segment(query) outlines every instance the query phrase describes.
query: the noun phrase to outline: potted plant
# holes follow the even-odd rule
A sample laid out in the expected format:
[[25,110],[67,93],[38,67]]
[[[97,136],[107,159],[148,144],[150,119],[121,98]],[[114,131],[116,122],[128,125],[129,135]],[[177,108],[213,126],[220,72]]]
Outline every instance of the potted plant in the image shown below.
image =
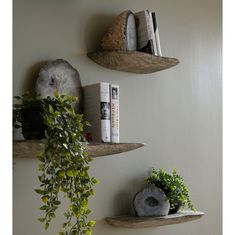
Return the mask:
[[13,105],[14,109],[13,110],[13,124],[15,128],[22,128],[22,133],[25,139],[28,140],[36,139],[41,140],[39,139],[45,138],[45,131],[46,127],[42,117],[43,109],[43,103],[50,101],[46,99],[44,101],[40,99],[39,95],[34,97],[29,94],[30,93],[25,93],[22,97],[16,96],[14,98],[20,101]]
[[[75,113],[74,109],[72,104],[77,100],[73,97],[61,95],[60,97],[56,91],[55,96],[42,99],[33,98],[28,95],[21,97],[16,97],[21,103],[14,105],[13,116],[14,127],[18,128],[26,126],[26,133],[28,137],[35,138],[44,136],[43,142],[45,146],[44,150],[38,158],[40,159],[39,169],[41,173],[39,177],[40,184],[40,188],[35,190],[40,195],[43,204],[40,209],[44,212],[44,216],[38,219],[45,224],[45,229],[47,229],[51,221],[56,215],[55,213],[61,202],[58,195],[61,191],[69,200],[70,204],[68,211],[64,212],[65,220],[62,226],[63,228],[59,235],[72,235],[91,234],[95,221],[88,221],[88,215],[92,212],[88,208],[88,200],[90,196],[94,195],[93,185],[97,183],[97,179],[88,175],[89,163],[92,159],[88,155],[84,143],[83,125],[87,123],[83,121],[83,116]],[[41,126],[40,131],[40,135],[30,128],[35,126],[31,122],[30,115],[25,115],[25,113],[30,113],[33,109],[38,116],[39,123]]]
[[145,181],[149,184],[153,184],[163,190],[167,197],[170,203],[170,209],[169,213],[171,214],[176,213],[181,209],[182,211],[187,205],[191,210],[195,211],[195,208],[192,203],[190,199],[190,197],[188,189],[184,184],[184,180],[177,172],[175,168],[171,174],[168,173],[162,169],[157,170],[153,168],[153,169],[149,177],[147,177]]

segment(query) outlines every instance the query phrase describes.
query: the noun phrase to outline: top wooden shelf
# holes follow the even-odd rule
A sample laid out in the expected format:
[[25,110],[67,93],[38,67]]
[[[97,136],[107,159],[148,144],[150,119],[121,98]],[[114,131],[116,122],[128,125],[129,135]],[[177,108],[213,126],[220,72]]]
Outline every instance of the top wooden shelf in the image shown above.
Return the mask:
[[98,64],[109,69],[127,72],[142,74],[146,74],[155,72],[167,69],[172,67],[178,64],[179,60],[175,58],[163,57],[156,56],[149,54],[137,51],[97,51],[99,52],[87,53],[88,57]]
[[[96,157],[111,155],[121,153],[133,150],[144,146],[146,144],[140,143],[90,143],[86,145],[89,157]],[[16,158],[35,158],[42,152],[44,148],[44,144],[40,141],[27,140],[21,140],[19,141],[14,141],[13,144],[13,157]]]

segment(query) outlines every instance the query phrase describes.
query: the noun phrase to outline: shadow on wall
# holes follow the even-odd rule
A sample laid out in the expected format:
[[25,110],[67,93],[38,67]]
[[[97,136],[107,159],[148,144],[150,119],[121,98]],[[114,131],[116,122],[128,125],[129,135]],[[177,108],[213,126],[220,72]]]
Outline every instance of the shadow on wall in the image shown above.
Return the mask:
[[85,34],[86,51],[89,52],[93,52],[99,50],[101,50],[101,45],[100,47],[101,41],[101,40],[106,32],[107,32],[108,28],[114,19],[115,19],[116,15],[112,14],[113,15],[94,14],[88,19]]
[[23,93],[28,92],[31,94],[35,95],[35,88],[36,82],[39,72],[41,68],[47,61],[40,61],[42,62],[37,62],[37,63],[33,65],[27,70],[24,82],[23,83]]
[[119,215],[135,215],[135,212],[133,206],[133,202],[134,196],[146,186],[145,182],[144,182],[142,177],[137,178],[139,179],[134,179],[128,182],[130,183],[126,184],[126,187],[119,191],[114,199],[114,215],[118,216]]

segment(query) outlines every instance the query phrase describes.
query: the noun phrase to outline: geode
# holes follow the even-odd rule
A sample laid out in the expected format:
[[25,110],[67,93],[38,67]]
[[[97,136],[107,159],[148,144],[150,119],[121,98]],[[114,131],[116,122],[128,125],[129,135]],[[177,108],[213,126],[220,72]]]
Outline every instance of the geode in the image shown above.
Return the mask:
[[74,106],[76,112],[79,112],[81,110],[82,98],[82,89],[81,85],[80,76],[78,72],[70,63],[63,59],[55,59],[57,60],[50,61],[43,66],[40,70],[39,75],[36,82],[36,93],[40,95],[43,99],[49,96],[53,97],[56,89],[60,95],[65,95],[74,96],[78,97],[78,102]]
[[163,216],[168,215],[170,208],[170,204],[165,194],[160,188],[153,186],[148,186],[143,190],[136,194],[133,201],[134,209],[136,213],[137,216],[146,216],[144,217],[151,216]]

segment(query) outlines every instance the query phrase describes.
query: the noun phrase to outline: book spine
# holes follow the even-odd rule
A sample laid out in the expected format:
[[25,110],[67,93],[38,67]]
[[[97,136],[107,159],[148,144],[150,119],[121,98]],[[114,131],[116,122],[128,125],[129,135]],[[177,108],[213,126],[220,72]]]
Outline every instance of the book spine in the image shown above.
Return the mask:
[[157,56],[157,50],[156,39],[155,35],[154,30],[153,20],[151,11],[147,10],[146,12],[147,16],[147,20],[149,31],[149,38],[151,38],[153,45],[153,55]]
[[152,12],[152,16],[154,29],[156,44],[157,54],[157,56],[162,56],[161,47],[160,42],[159,29],[157,21],[155,12]]
[[110,134],[110,119],[111,115],[110,110],[110,84],[108,83],[100,83],[100,106],[101,124],[101,141],[104,142],[109,142],[111,141]]
[[111,84],[110,87],[111,95],[110,95],[111,100],[110,104],[111,102],[111,141],[114,143],[119,143],[119,87],[120,86]]

